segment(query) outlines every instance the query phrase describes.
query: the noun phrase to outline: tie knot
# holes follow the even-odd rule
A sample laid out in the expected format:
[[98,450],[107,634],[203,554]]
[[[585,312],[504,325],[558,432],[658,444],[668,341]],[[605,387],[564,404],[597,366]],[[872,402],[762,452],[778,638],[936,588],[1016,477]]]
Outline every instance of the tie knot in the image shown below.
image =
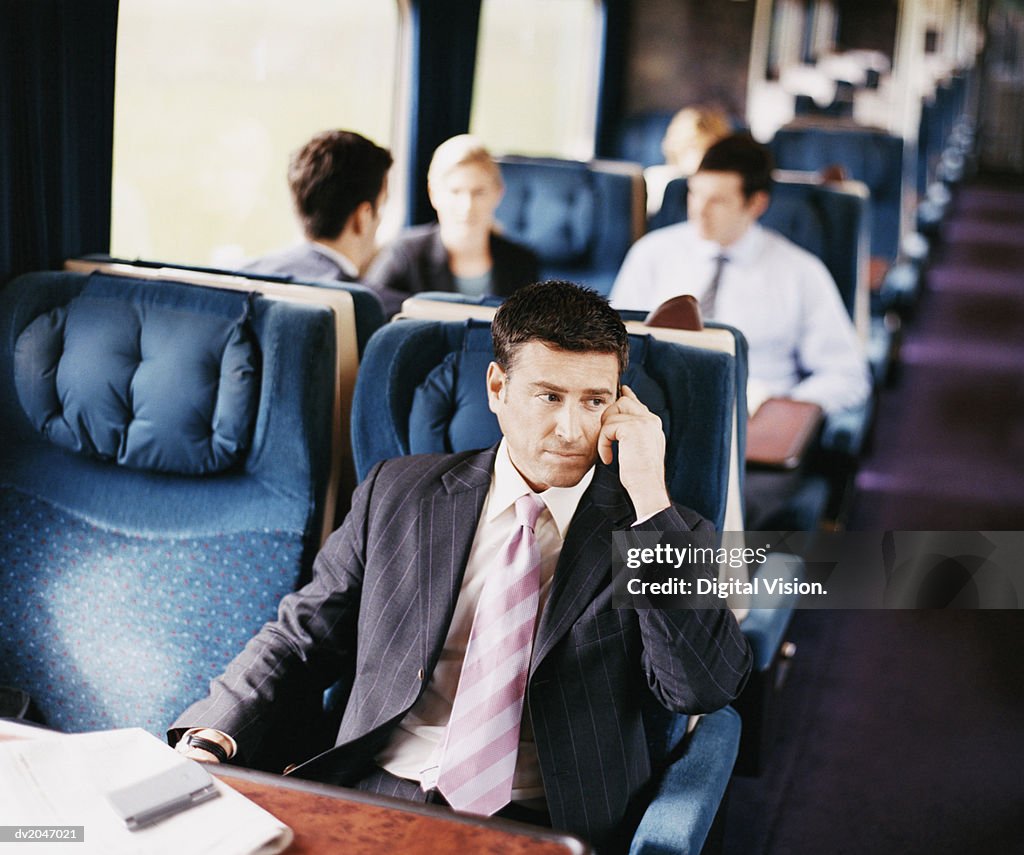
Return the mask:
[[518,498],[515,503],[517,524],[518,523],[534,530],[538,519],[545,507],[543,500],[538,496],[532,493],[528,493]]

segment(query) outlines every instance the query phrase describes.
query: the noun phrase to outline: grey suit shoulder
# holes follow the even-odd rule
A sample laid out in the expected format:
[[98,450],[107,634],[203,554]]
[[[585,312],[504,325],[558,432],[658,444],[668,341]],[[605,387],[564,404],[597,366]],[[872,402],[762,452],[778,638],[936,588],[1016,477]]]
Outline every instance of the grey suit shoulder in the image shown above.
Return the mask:
[[288,277],[295,280],[325,280],[351,282],[355,280],[340,268],[334,259],[316,249],[311,243],[307,241],[260,257],[241,268],[243,272],[284,277]]

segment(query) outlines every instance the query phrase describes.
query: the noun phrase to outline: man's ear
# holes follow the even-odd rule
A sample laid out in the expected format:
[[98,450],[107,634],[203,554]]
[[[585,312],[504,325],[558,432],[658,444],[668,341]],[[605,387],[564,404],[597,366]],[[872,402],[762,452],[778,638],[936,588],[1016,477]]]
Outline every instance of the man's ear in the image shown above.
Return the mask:
[[756,191],[750,198],[748,202],[748,209],[752,214],[755,219],[759,219],[766,211],[770,203],[770,194],[764,191]]
[[350,216],[349,221],[351,223],[353,233],[357,236],[362,236],[374,226],[375,214],[373,205],[368,201],[362,201],[357,207]]
[[496,362],[492,361],[489,365],[487,370],[486,379],[489,409],[496,414],[498,413],[498,406],[504,393],[505,386],[507,382],[507,374]]

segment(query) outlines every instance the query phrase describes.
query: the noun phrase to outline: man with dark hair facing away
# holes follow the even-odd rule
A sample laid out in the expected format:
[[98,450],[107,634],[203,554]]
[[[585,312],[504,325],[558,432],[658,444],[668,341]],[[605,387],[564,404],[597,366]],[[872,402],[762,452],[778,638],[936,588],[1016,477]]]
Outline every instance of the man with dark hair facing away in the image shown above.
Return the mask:
[[294,207],[305,237],[302,243],[264,256],[245,266],[243,271],[265,275],[290,276],[298,280],[356,281],[376,252],[376,235],[387,194],[387,175],[392,163],[392,154],[359,134],[341,129],[318,133],[290,158],[288,180]]
[[[355,492],[349,517],[320,550],[309,585],[282,600],[278,620],[267,625],[211,686],[211,695],[186,710],[168,733],[180,751],[201,760],[229,759],[250,764],[272,735],[273,718],[297,693],[320,692],[344,674],[352,683],[334,746],[312,758],[296,758],[296,775],[471,812],[532,821],[582,835],[601,848],[620,846],[631,829],[637,794],[667,758],[651,755],[640,711],[649,700],[686,714],[713,711],[729,703],[746,683],[751,652],[730,611],[709,594],[680,609],[619,609],[612,606],[612,531],[633,527],[640,532],[712,531],[710,522],[669,500],[664,473],[665,438],[660,422],[619,379],[628,361],[628,335],[617,313],[597,293],[567,282],[527,285],[504,302],[492,323],[495,358],[481,379],[504,438],[486,451],[409,456],[380,462]],[[613,443],[618,443],[618,475],[610,466]]]

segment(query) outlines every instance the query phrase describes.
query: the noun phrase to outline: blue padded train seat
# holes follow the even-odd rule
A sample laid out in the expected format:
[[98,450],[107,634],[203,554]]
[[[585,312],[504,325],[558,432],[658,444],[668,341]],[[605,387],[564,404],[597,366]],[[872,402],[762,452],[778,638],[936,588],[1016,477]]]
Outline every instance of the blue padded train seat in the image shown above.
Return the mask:
[[508,237],[530,247],[539,257],[542,277],[582,282],[603,294],[609,293],[616,273],[630,246],[643,230],[644,195],[642,174],[638,166],[597,161],[588,163],[550,158],[532,158],[507,156],[498,159],[506,191],[495,215]]
[[871,204],[871,254],[890,263],[896,259],[900,248],[903,176],[903,140],[899,137],[868,128],[843,128],[781,128],[769,144],[778,168],[816,173],[830,166],[841,165],[849,178],[862,182],[869,188]]
[[631,841],[628,855],[667,855],[673,853],[692,855],[710,850],[703,847],[718,812],[737,758],[741,727],[740,716],[729,706],[703,717],[693,732],[684,737],[686,717],[676,716],[665,732],[667,744],[679,746],[680,757],[668,766],[655,784],[654,792]]
[[662,149],[662,141],[675,113],[671,110],[654,110],[634,114],[625,118],[618,136],[615,156],[624,160],[638,163],[645,168],[653,165],[664,164],[665,158]]
[[137,725],[159,735],[181,710],[206,693],[206,687],[264,622],[275,615],[278,601],[307,575],[319,542],[331,452],[331,410],[334,398],[334,318],[328,309],[189,285],[67,272],[22,275],[0,292],[0,581],[0,682],[29,691],[48,725],[68,732]]
[[[100,269],[116,269],[123,275],[129,275],[133,268],[136,275],[150,273],[180,271],[177,278],[186,278],[189,273],[205,274],[214,277],[227,276],[240,277],[262,283],[305,285],[345,291],[350,295],[353,303],[355,332],[358,351],[361,355],[370,337],[384,322],[383,308],[377,295],[371,289],[357,283],[332,280],[305,280],[290,276],[279,276],[226,269],[138,259],[131,260],[119,258],[104,254],[89,254],[75,260]],[[76,264],[69,264],[67,269],[84,269]]]

